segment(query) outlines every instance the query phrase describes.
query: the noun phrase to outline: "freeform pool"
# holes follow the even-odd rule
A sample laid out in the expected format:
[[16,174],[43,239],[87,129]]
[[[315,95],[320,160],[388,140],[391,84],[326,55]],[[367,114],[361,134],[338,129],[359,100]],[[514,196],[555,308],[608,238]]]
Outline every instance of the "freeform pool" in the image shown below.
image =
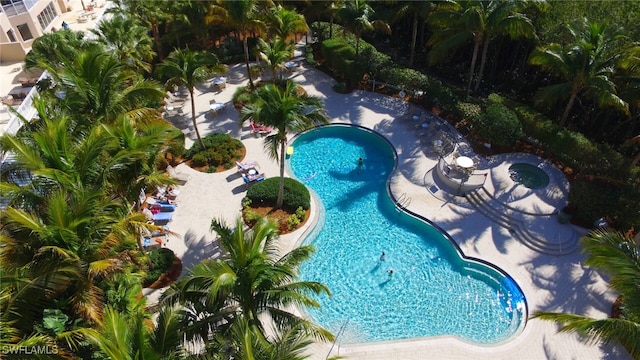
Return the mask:
[[[295,150],[288,162],[294,175],[315,191],[324,208],[319,224],[304,242],[316,246],[316,253],[301,268],[301,279],[324,282],[332,290],[332,296],[318,298],[322,308],[309,311],[309,315],[317,322],[339,336],[341,343],[366,342],[446,335],[456,336],[474,343],[491,344],[506,340],[522,329],[526,316],[526,304],[522,292],[511,278],[493,266],[461,257],[452,241],[444,234],[427,222],[397,210],[386,191],[386,181],[395,164],[395,154],[389,143],[373,132],[358,127],[335,125],[315,129],[298,136],[292,144]],[[382,252],[386,253],[384,261],[379,260]]]
[[516,182],[530,189],[537,189],[546,187],[549,183],[549,176],[541,169],[536,166],[526,163],[515,163],[509,167],[510,177]]

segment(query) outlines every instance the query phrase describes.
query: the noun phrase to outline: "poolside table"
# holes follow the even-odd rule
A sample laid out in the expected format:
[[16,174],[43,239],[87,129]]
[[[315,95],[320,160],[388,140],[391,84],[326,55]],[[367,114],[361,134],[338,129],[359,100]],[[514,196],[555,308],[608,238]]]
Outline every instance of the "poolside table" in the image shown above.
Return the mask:
[[460,156],[455,160],[457,165],[461,168],[464,169],[469,169],[473,167],[474,165],[474,163],[472,159],[468,157],[464,156]]
[[225,103],[214,102],[210,104],[210,109],[214,115],[220,112],[225,109]]
[[227,78],[222,76],[220,77],[214,77],[212,83],[212,84],[220,89],[226,88]]
[[284,65],[286,69],[291,71],[299,66],[299,63],[294,61],[289,61],[284,64]]

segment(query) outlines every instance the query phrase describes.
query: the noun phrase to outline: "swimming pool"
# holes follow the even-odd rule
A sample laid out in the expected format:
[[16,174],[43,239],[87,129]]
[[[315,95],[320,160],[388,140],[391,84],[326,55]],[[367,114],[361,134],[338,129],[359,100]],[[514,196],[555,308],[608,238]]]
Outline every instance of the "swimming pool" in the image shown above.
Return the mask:
[[[373,132],[354,126],[334,125],[314,129],[298,136],[292,144],[294,151],[289,160],[290,171],[312,189],[320,200],[322,208],[320,222],[304,242],[316,246],[316,253],[301,268],[301,279],[319,281],[328,285],[333,296],[319,298],[322,308],[308,311],[310,317],[339,336],[340,343],[348,343],[403,339],[444,335],[453,335],[474,343],[493,344],[506,340],[522,329],[526,316],[526,305],[523,294],[511,278],[496,268],[479,262],[461,258],[456,247],[442,232],[426,222],[397,210],[387,192],[387,179],[395,165],[395,154],[388,142]],[[380,261],[381,252],[385,252],[385,261]]]

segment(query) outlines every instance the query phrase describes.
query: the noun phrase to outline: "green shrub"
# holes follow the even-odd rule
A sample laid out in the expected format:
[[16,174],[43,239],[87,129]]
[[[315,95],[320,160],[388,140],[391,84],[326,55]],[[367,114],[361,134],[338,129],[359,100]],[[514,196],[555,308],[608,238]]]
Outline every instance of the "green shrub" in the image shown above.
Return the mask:
[[396,65],[394,66],[386,67],[380,70],[378,79],[383,82],[395,85],[403,89],[411,91],[428,91],[430,87],[429,81],[426,75],[418,71],[402,67]]
[[608,145],[594,143],[579,133],[575,133],[565,129],[559,129],[554,122],[527,106],[507,99],[505,103],[517,114],[523,125],[524,132],[529,136],[538,140],[541,147],[552,153],[561,161],[567,165],[578,168],[585,173],[607,176],[617,178],[627,178],[628,174],[625,169],[626,160],[624,156]]
[[379,52],[372,46],[365,48],[361,50],[360,55],[362,63],[366,65],[366,70],[369,74],[371,79],[383,81],[381,77],[381,72],[385,69],[394,66],[395,64],[391,58],[391,57],[383,53]]
[[167,248],[160,248],[158,249],[154,249],[149,252],[148,255],[153,266],[153,269],[147,272],[143,281],[143,285],[147,286],[151,284],[157,280],[162,274],[166,272],[171,268],[175,258],[175,255],[173,251]]
[[479,119],[478,133],[490,142],[496,145],[507,146],[512,145],[522,137],[522,126],[517,116],[508,108],[501,104],[496,103],[489,105]]
[[298,207],[296,210],[295,214],[301,221],[305,219],[306,217],[306,211],[302,207]]
[[288,230],[292,230],[296,228],[300,225],[301,221],[296,214],[291,214],[287,219],[287,228]]
[[249,208],[245,208],[243,212],[243,214],[245,222],[250,223],[257,221],[262,217],[259,213]]
[[610,221],[612,226],[621,230],[625,231],[633,227],[637,228],[640,224],[640,214],[637,209],[637,204],[640,200],[640,191],[633,185],[620,182],[616,182],[606,179],[593,177],[589,178],[582,177],[572,182],[571,189],[569,196],[569,202],[575,210],[575,216],[577,221],[585,226],[589,227],[599,218],[604,217]]
[[321,51],[329,67],[333,69],[346,80],[352,84],[357,84],[362,78],[365,72],[364,67],[357,62],[356,63],[355,48],[348,43],[342,38],[333,38],[322,42]]
[[[277,199],[280,177],[273,177],[257,183],[251,186],[247,192],[247,197],[254,205],[263,206],[274,206]],[[305,210],[310,208],[310,194],[307,188],[301,183],[296,180],[289,178],[284,178],[284,186],[283,209],[294,211],[300,206]]]
[[349,93],[349,89],[345,82],[341,82],[334,84],[332,87],[333,90],[338,93],[343,94]]
[[488,97],[488,101],[491,103],[505,104],[505,99],[504,97],[500,95],[495,93],[491,93]]
[[194,155],[193,156],[191,160],[193,165],[198,167],[207,165],[208,161],[208,158],[206,152],[202,152]]
[[316,64],[316,62],[314,58],[313,49],[310,45],[306,45],[304,49],[305,49],[305,59],[308,65],[309,64],[311,66],[315,66]]
[[235,104],[243,105],[248,103],[251,102],[252,94],[253,93],[249,92],[247,86],[241,86],[237,88],[232,97],[232,102]]
[[482,111],[482,107],[478,104],[467,102],[459,102],[455,105],[456,107],[456,112],[461,118],[466,119],[476,124],[480,119]]
[[[324,40],[329,39],[330,31],[330,23],[317,21],[311,25],[312,36],[315,37],[317,42],[322,43]],[[341,28],[338,24],[333,24],[333,30],[335,36],[337,31],[340,27]]]
[[240,140],[233,138],[227,134],[216,133],[208,135],[203,138],[203,142],[205,146],[206,150],[202,151],[198,142],[197,142],[186,152],[185,157],[192,160],[194,166],[202,166],[207,165],[215,167],[222,166],[228,168],[234,161],[242,156],[241,150],[244,146]]
[[435,105],[434,100],[437,99],[438,105],[443,111],[455,111],[457,104],[466,100],[467,96],[462,92],[457,91],[438,80],[432,80],[427,93],[429,95],[424,97],[424,107],[430,108]]

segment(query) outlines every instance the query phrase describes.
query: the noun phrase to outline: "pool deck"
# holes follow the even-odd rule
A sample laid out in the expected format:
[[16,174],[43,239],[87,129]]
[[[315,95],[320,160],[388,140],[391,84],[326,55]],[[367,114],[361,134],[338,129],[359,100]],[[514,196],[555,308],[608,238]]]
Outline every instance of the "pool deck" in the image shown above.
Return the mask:
[[[438,158],[422,147],[417,130],[404,122],[409,105],[399,100],[370,92],[336,93],[330,88],[335,82],[325,74],[302,65],[291,77],[311,94],[322,98],[333,123],[349,123],[369,128],[386,137],[396,149],[398,156],[397,168],[390,178],[390,188],[396,199],[402,195],[411,199],[408,209],[430,220],[449,233],[466,256],[483,260],[494,264],[512,276],[522,289],[527,299],[529,314],[537,310],[570,312],[606,318],[614,298],[600,274],[582,265],[583,256],[576,250],[567,255],[556,256],[539,253],[513,239],[510,232],[474,209],[463,197],[457,197],[442,191],[434,193],[428,189],[433,185],[432,171]],[[504,343],[490,346],[471,344],[452,337],[443,337],[363,344],[340,344],[340,338],[329,355],[351,359],[573,359],[628,359],[626,352],[617,348],[581,343],[576,335],[556,333],[557,324],[529,319],[523,331]],[[203,259],[219,256],[219,250],[209,229],[211,219],[218,218],[231,223],[239,216],[245,185],[235,169],[215,174],[200,173],[182,164],[177,169],[192,176],[183,187],[177,199],[179,206],[169,226],[182,237],[170,240],[167,245],[181,257],[186,268]],[[486,168],[489,174],[484,187],[497,198],[525,212],[541,214],[527,218],[527,225],[540,236],[552,239],[561,236],[578,236],[586,230],[558,223],[552,213],[565,204],[568,186],[561,172],[552,169],[540,159],[526,154],[508,154],[487,159]],[[221,92],[202,87],[196,95],[197,122],[202,133],[223,132],[241,139],[247,148],[246,160],[258,161],[262,170],[270,177],[278,176],[278,165],[264,153],[262,137],[252,134],[248,126],[239,127],[237,111],[230,107],[226,112],[213,116],[208,113],[209,100],[214,98],[218,102],[229,102],[236,87],[247,83],[243,64],[229,68],[229,85]],[[551,179],[550,186],[541,190],[530,190],[513,183],[506,170],[512,162],[524,162],[544,166]],[[312,220],[298,231],[281,237],[283,250],[289,249],[299,243],[313,224]],[[311,359],[326,359],[332,344],[314,344],[310,349]],[[172,120],[180,127],[190,126],[190,109],[186,106],[182,117]],[[148,292],[151,302],[161,291]]]

